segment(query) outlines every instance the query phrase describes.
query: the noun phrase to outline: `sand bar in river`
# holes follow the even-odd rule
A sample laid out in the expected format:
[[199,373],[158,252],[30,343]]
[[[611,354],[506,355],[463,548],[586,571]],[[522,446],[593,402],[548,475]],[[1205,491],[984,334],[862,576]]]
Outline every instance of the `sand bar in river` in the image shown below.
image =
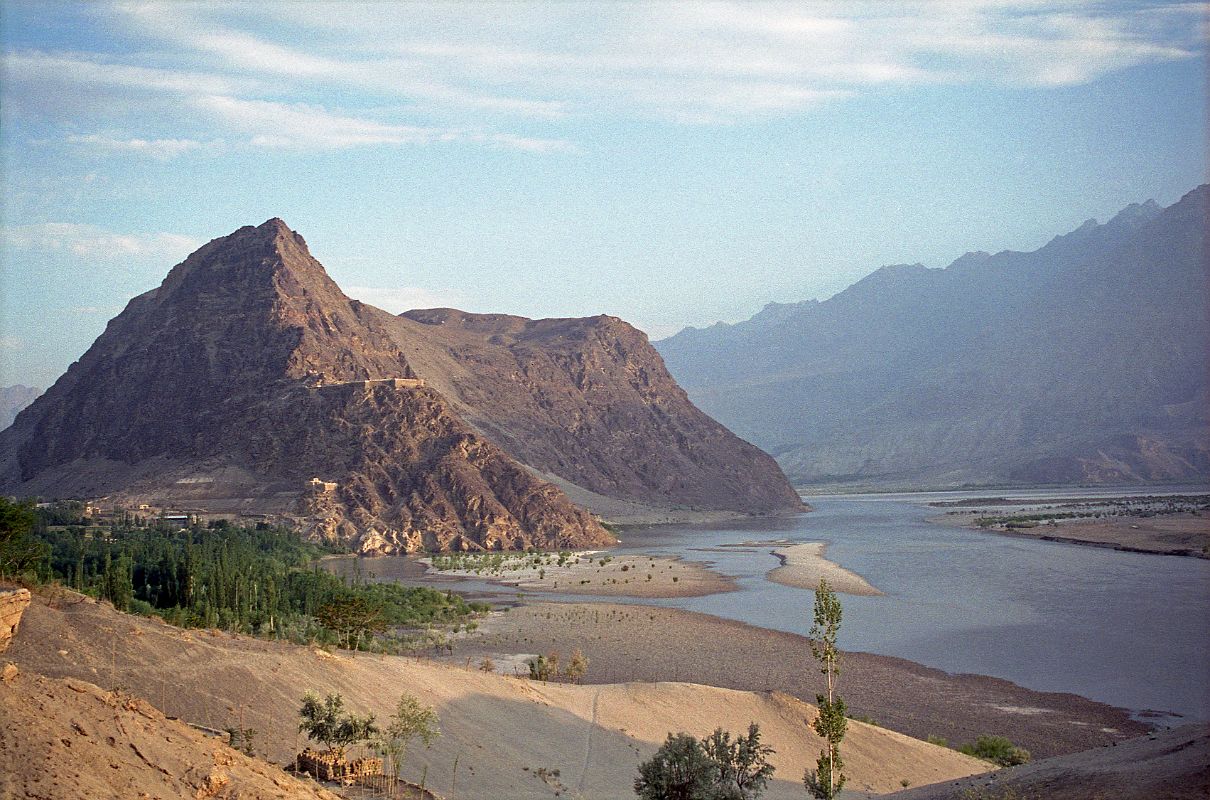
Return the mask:
[[821,579],[826,579],[833,591],[853,595],[875,596],[884,594],[859,575],[823,557],[826,543],[815,542],[779,546],[772,551],[783,564],[767,573],[767,579],[785,585],[812,590],[816,589]]
[[[703,564],[669,557],[638,555],[611,555],[604,553],[578,552],[560,559],[557,554],[503,554],[503,566],[494,569],[484,566],[476,573],[474,556],[453,568],[438,568],[443,562],[433,558],[419,560],[429,565],[428,575],[436,575],[480,579],[533,592],[650,598],[692,597],[734,591],[737,586],[732,578],[714,571]],[[487,555],[478,557],[488,564]]]

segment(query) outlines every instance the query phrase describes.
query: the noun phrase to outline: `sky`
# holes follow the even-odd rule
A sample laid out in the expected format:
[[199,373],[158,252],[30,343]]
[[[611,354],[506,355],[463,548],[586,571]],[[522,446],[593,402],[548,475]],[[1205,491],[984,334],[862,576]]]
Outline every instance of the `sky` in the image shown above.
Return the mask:
[[1168,206],[1206,179],[1208,3],[1015,1],[723,3],[276,3],[0,2],[3,57],[0,79],[0,384],[50,385],[133,296],[158,285],[170,268],[206,241],[277,216],[297,231],[347,294],[393,312],[436,305],[537,317],[614,314],[661,339],[685,326],[746,319],[767,303],[827,298],[885,263],[945,265],[969,250],[1030,250],[1094,217],[1104,221],[1129,203],[1151,199]]

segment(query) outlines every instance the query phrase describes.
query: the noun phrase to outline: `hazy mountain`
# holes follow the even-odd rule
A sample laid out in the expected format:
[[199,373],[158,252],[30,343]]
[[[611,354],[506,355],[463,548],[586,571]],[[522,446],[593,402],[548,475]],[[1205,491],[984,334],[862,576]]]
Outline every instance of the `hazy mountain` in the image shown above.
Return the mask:
[[1206,230],[1210,187],[1202,185],[1165,210],[1153,202],[1129,206],[1104,225],[1092,220],[1034,252],[969,253],[942,270],[916,265],[885,266],[827,301],[772,305],[743,323],[685,330],[655,346],[698,406],[775,455],[792,479],[804,483],[850,482],[888,485],[1007,482],[1134,482],[1195,479],[1210,476]]
[[41,394],[41,390],[36,388],[22,385],[16,385],[5,387],[0,387],[0,431],[12,424],[17,414]]
[[689,404],[641,333],[614,318],[536,321],[444,311],[397,317],[346,297],[309,253],[302,238],[276,219],[210,242],[172,270],[160,287],[133,299],[82,358],[0,436],[0,491],[62,497],[111,496],[169,506],[291,515],[321,535],[353,541],[361,550],[385,552],[423,547],[559,547],[599,545],[613,538],[543,475],[550,474],[611,498],[761,513],[797,507],[797,498],[772,459],[734,436]]

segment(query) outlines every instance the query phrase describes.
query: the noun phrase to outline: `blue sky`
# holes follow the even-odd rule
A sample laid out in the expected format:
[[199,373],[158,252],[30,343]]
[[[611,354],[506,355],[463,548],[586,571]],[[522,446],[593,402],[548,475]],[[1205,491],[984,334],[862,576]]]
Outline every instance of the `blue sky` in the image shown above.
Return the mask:
[[968,2],[620,3],[20,3],[1,0],[4,57],[0,88],[3,171],[0,261],[0,382],[47,386],[84,350],[131,296],[156,286],[171,266],[208,239],[278,215],[300,232],[346,293],[393,311],[437,305],[536,316],[619,315],[660,339],[684,326],[745,319],[767,302],[828,297],[884,263],[944,265],[968,250],[1035,249],[1054,235],[1151,197],[1166,206],[1206,179],[1206,48],[1210,3],[975,1]]

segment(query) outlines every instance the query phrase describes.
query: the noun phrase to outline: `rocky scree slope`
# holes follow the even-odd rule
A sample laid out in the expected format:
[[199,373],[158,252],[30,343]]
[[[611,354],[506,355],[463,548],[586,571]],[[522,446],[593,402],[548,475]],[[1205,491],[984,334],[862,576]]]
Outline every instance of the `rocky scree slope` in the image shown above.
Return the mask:
[[504,315],[478,315],[447,309],[405,312],[397,329],[415,368],[457,406],[464,417],[523,463],[598,494],[662,506],[679,505],[699,509],[773,513],[802,509],[800,500],[770,456],[737,436],[693,405],[642,332],[616,317],[534,320]]

